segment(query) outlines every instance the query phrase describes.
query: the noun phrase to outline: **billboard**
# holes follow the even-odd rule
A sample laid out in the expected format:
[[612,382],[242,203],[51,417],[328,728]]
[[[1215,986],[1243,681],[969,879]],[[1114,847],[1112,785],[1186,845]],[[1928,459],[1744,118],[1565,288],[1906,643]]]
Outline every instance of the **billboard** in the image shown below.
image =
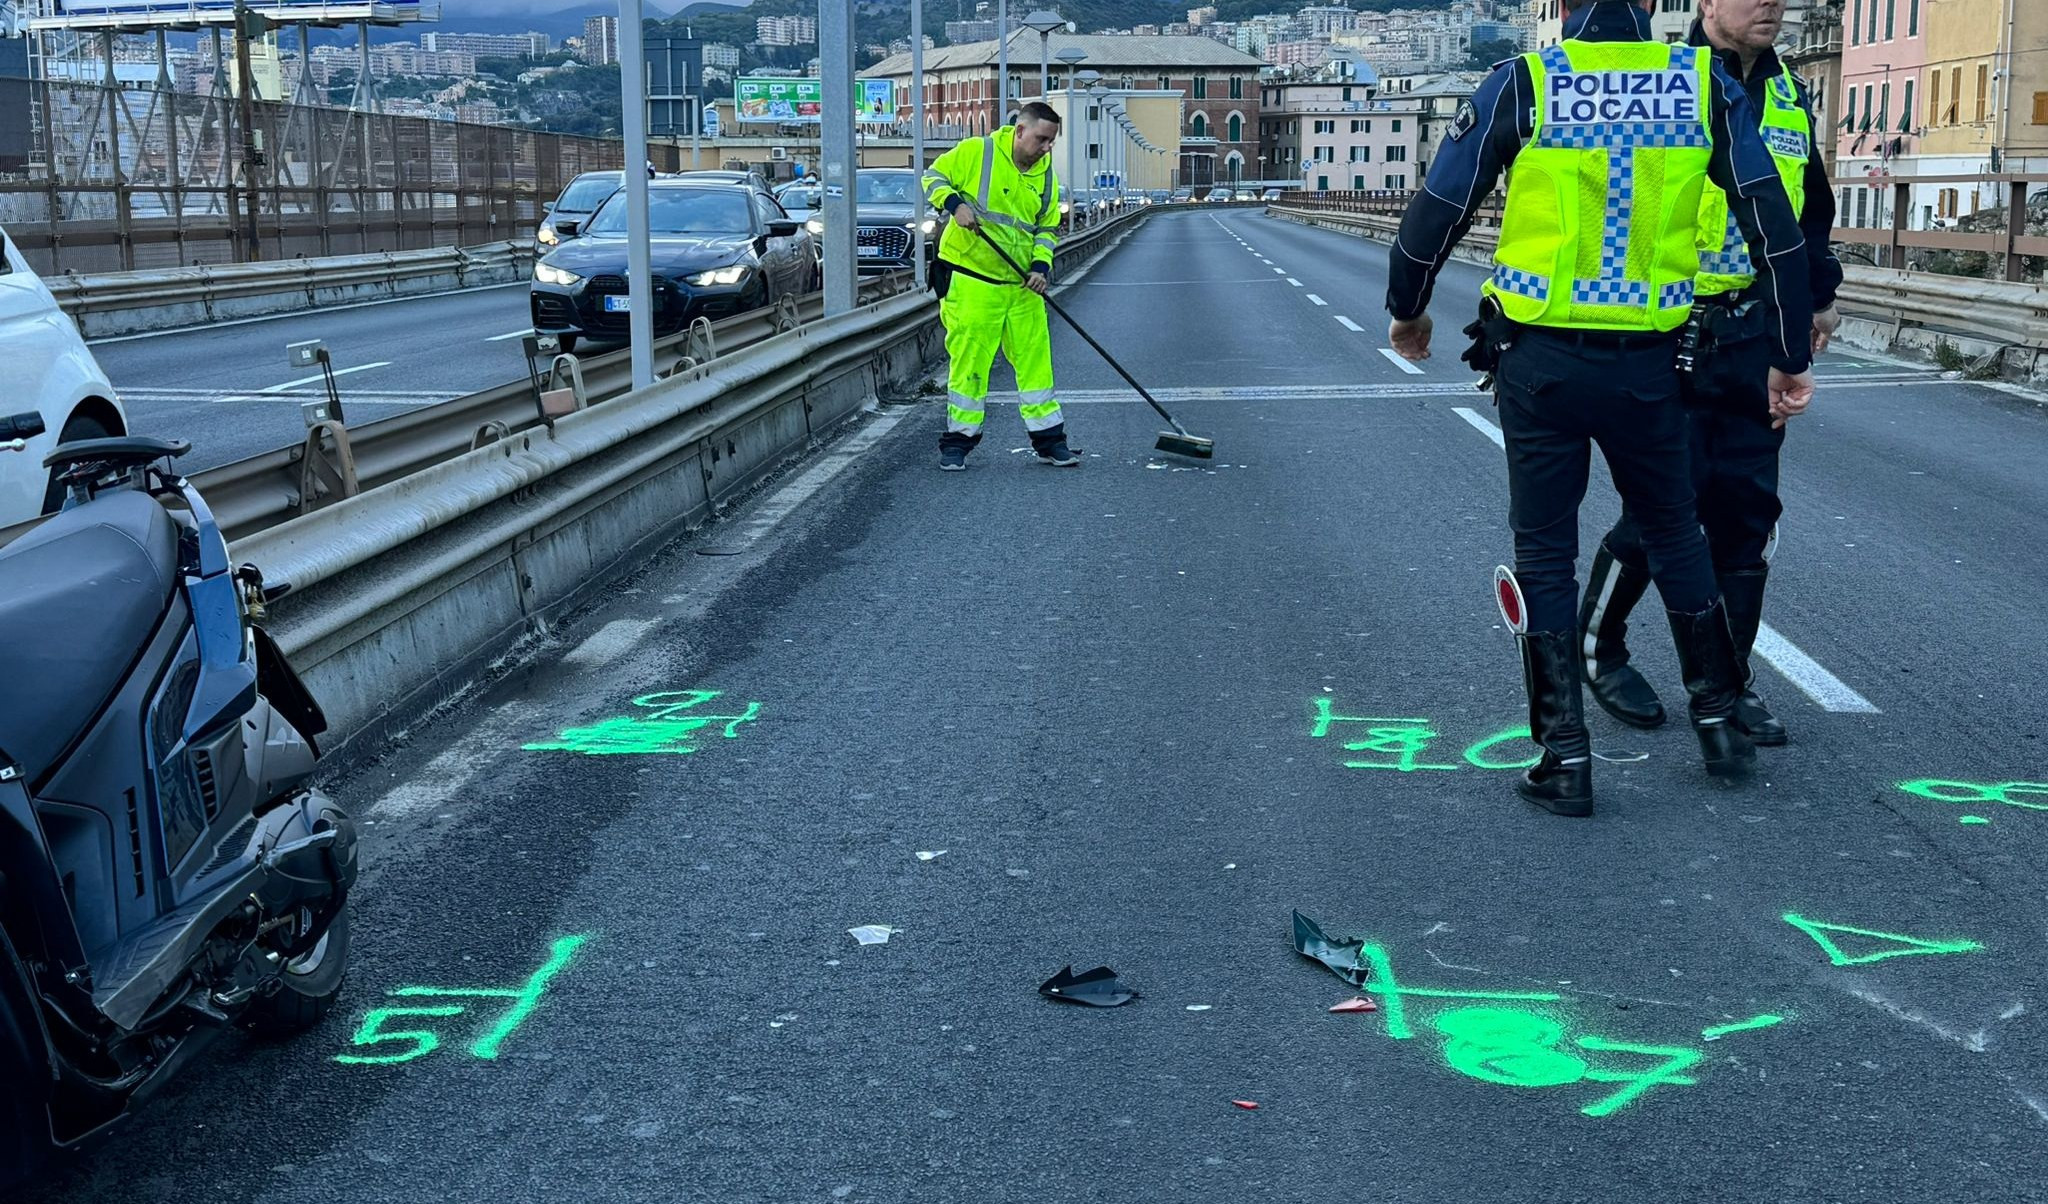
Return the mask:
[[[738,123],[815,124],[821,120],[823,106],[821,81],[815,78],[742,77],[735,81],[735,100]],[[892,124],[896,121],[896,106],[893,82],[886,79],[855,80],[854,105],[857,122]]]
[[[59,16],[85,16],[143,14],[219,14],[232,11],[235,0],[57,0],[56,11]],[[348,8],[352,19],[354,9],[375,7],[418,11],[420,0],[361,0],[357,3],[336,3],[332,0],[250,0],[248,7],[261,15],[270,16],[279,10]]]

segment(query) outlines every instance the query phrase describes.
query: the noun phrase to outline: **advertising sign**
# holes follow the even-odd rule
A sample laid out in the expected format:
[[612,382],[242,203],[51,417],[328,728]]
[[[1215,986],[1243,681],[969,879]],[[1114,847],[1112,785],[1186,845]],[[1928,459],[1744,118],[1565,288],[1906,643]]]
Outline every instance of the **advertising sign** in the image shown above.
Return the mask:
[[737,120],[742,123],[817,123],[822,119],[822,81],[812,78],[741,77],[735,81]]
[[[735,99],[738,123],[814,124],[822,120],[822,82],[814,78],[743,77],[735,81]],[[855,80],[854,103],[857,122],[876,124],[893,124],[896,120],[896,105],[893,81],[884,79]]]

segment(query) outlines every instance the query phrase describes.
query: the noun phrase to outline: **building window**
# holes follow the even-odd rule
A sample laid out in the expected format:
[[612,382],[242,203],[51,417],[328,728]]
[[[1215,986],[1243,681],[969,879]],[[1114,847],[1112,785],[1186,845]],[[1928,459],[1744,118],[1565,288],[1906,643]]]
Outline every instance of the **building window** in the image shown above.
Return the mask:
[[1193,81],[1193,96],[1197,99],[1204,99],[1208,96],[1207,77],[1197,75]]
[[1977,68],[1977,85],[1975,107],[1975,122],[1982,123],[1987,120],[1988,88],[1988,65],[1980,64]]
[[1242,116],[1232,113],[1228,119],[1228,141],[1235,143],[1242,141]]
[[1907,34],[1909,38],[1918,36],[1919,30],[1920,0],[1908,0],[1908,17]]
[[1361,191],[1365,189],[1365,176],[1355,174],[1352,178],[1352,189]]
[[1371,119],[1365,119],[1363,122],[1363,132],[1368,134],[1372,132],[1372,123]]
[[1940,106],[1941,82],[1942,78],[1940,70],[1930,73],[1929,82],[1927,120],[1927,126],[1936,126],[1941,123]]
[[1334,133],[1335,120],[1319,120],[1313,121],[1313,133],[1318,134]]
[[1159,90],[1170,90],[1170,77],[1163,75],[1158,78]]
[[1870,195],[1868,189],[1855,189],[1855,206],[1856,216],[1855,225],[1860,228],[1868,225],[1868,200]]
[[1876,128],[1881,134],[1889,131],[1889,118],[1890,84],[1888,80],[1881,85]]
[[1865,40],[1868,44],[1877,42],[1878,18],[1878,0],[1870,0],[1867,25],[1865,32]]
[[1845,130],[1852,132],[1855,130],[1856,112],[1856,92],[1852,86],[1846,93]]
[[2034,92],[2032,95],[2033,105],[2032,125],[2048,125],[2048,92]]
[[1190,123],[1190,136],[1194,138],[1208,138],[1208,129],[1206,117],[1202,112],[1196,112],[1193,116]]
[[1402,119],[1392,119],[1392,133],[1398,134],[1402,132]]
[[1860,34],[1862,23],[1863,0],[1853,0],[1852,14],[1848,23],[1850,46],[1861,45]]
[[1347,86],[1342,88],[1341,93],[1341,99],[1346,102],[1353,101],[1352,88]]
[[1916,81],[1909,79],[1905,81],[1901,114],[1901,121],[1897,131],[1903,134],[1911,130],[1911,120],[1914,114],[1914,89]]
[[1886,41],[1891,41],[1895,36],[1895,20],[1897,0],[1886,0],[1884,28],[1884,37]]
[[1370,162],[1371,146],[1352,146],[1350,149],[1349,162]]
[[1095,160],[1101,157],[1100,152],[1100,144],[1090,143],[1087,148],[1087,159],[1091,161]]
[[1386,148],[1385,160],[1391,162],[1404,162],[1408,160],[1407,147],[1397,145]]
[[1230,79],[1230,99],[1243,99],[1243,77],[1233,76]]
[[1876,110],[1874,97],[1875,93],[1875,86],[1871,84],[1865,84],[1863,91],[1864,119],[1858,129],[1866,132],[1870,129],[1875,118]]

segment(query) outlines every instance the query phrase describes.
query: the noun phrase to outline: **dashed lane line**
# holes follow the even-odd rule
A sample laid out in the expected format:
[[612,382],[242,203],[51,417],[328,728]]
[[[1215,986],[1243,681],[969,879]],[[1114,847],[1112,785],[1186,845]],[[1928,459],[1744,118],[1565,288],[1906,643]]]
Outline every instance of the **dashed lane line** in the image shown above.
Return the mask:
[[1419,366],[1402,357],[1391,348],[1379,348],[1380,353],[1403,372],[1410,375],[1424,375],[1424,370]]
[[1356,332],[1363,332],[1363,328],[1346,316],[1342,315],[1336,315],[1335,320],[1349,330]]

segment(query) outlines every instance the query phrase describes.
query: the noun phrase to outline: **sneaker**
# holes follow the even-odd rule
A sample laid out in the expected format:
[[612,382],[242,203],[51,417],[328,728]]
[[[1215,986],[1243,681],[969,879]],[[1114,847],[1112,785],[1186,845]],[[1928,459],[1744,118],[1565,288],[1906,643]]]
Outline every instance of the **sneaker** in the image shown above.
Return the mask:
[[1034,450],[1039,462],[1055,467],[1075,467],[1081,464],[1080,457],[1070,450],[1066,443],[1064,441]]
[[950,447],[941,448],[941,455],[940,468],[944,471],[966,471],[966,448]]

